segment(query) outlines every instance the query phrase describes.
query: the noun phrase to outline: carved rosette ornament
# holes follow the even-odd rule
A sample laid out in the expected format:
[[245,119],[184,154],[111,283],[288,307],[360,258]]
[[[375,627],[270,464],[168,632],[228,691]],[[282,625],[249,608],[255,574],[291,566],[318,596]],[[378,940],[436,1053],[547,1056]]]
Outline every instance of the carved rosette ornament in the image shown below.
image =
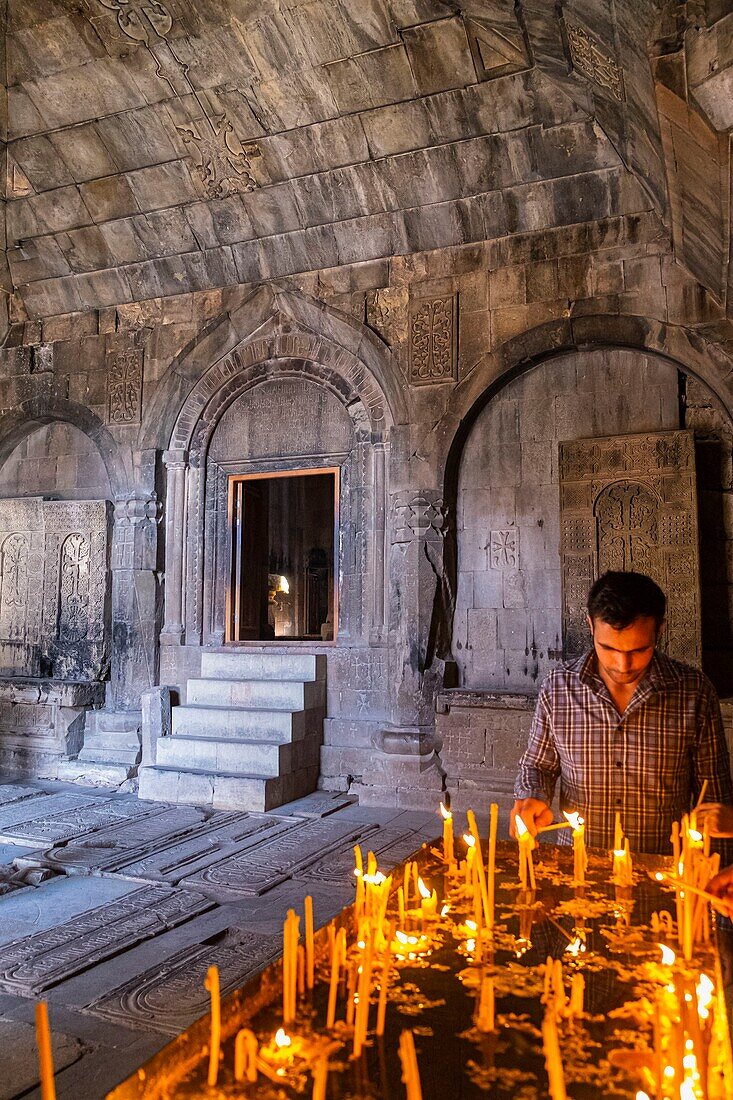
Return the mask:
[[409,381],[415,385],[454,382],[457,378],[456,329],[456,295],[413,299],[410,304],[409,348],[410,360]]

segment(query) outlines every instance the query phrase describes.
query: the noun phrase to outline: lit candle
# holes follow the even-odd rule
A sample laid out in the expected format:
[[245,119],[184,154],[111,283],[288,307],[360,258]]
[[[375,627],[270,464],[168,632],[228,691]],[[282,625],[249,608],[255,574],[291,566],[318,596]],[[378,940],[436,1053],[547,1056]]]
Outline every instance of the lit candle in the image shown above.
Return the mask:
[[258,1045],[257,1039],[251,1029],[240,1029],[235,1038],[234,1057],[234,1076],[236,1081],[241,1081],[246,1077],[248,1082],[253,1083],[257,1082],[257,1067]]
[[467,851],[464,865],[465,869],[465,884],[467,888],[473,889],[473,865],[475,857],[475,839],[470,833],[466,833],[462,836],[467,846]]
[[613,857],[613,880],[616,885],[623,887],[629,887],[633,885],[633,878],[632,863],[630,855],[628,838],[624,838],[623,847],[614,850]]
[[454,844],[453,815],[441,801],[440,806],[440,811],[443,818],[443,856],[449,871],[451,870],[455,861],[454,854]]
[[35,1016],[36,1038],[38,1050],[41,1085],[41,1100],[56,1100],[51,1038],[46,1002],[38,1002],[35,1007]]
[[477,876],[478,885],[480,892],[481,903],[484,911],[484,919],[487,924],[489,920],[488,915],[489,906],[487,885],[479,834],[475,816],[472,810],[468,810],[467,817],[470,830],[475,840],[475,857],[474,866]]
[[551,1100],[567,1100],[564,1076],[557,1029],[557,1025],[554,1011],[548,1009],[545,1014],[542,1026],[543,1047]]
[[422,1094],[413,1034],[410,1030],[406,1030],[401,1033],[399,1043],[399,1053],[402,1066],[402,1080],[406,1087],[407,1100],[422,1100]]
[[488,876],[487,891],[488,897],[487,930],[493,935],[495,916],[495,870],[496,848],[498,828],[498,804],[492,803],[490,807],[490,819],[488,865]]
[[354,873],[356,880],[356,894],[354,908],[354,923],[355,929],[358,934],[358,926],[363,912],[364,904],[364,894],[365,888],[363,874],[363,858],[360,846],[356,845],[353,850],[355,859],[355,864]]
[[519,878],[522,889],[526,890],[528,886],[534,891],[536,885],[532,855],[534,840],[520,815],[518,813],[515,817],[515,830],[519,848]]
[[620,850],[623,846],[623,833],[620,812],[616,812],[615,817],[614,846],[614,850]]
[[587,855],[584,836],[585,830],[585,822],[578,812],[569,813],[563,812],[572,829],[574,860],[574,868],[573,879],[578,884],[584,884],[587,865]]
[[220,1005],[220,985],[218,968],[213,964],[208,969],[204,987],[211,993],[211,1007],[210,1012],[211,1018],[210,1045],[208,1075],[208,1086],[213,1087],[217,1082],[219,1065],[221,1034]]
[[426,885],[420,876],[418,879],[418,890],[421,900],[421,912],[423,924],[427,920],[435,918],[437,911],[438,898],[435,890],[431,891]]
[[284,924],[283,935],[284,946],[283,961],[283,1019],[285,1024],[291,1023],[295,1019],[297,999],[298,965],[298,947],[300,919],[291,908],[287,914]]
[[311,894],[305,897],[304,905],[305,917],[305,941],[306,963],[306,983],[309,990],[314,989],[314,929],[313,900]]

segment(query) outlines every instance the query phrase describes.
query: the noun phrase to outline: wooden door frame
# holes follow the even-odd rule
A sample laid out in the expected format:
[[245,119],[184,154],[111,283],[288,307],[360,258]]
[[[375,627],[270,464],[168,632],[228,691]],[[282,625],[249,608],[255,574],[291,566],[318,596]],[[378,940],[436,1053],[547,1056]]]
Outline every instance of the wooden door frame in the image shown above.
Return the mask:
[[241,640],[233,638],[234,610],[239,605],[241,576],[241,570],[237,571],[234,583],[230,580],[226,593],[224,645],[281,645],[286,644],[313,645],[334,645],[338,636],[339,614],[339,540],[340,506],[340,466],[330,466],[299,469],[290,469],[243,474],[228,474],[227,497],[227,517],[228,529],[227,542],[230,579],[235,577],[234,555],[235,551],[235,522],[238,529],[236,547],[241,543],[241,519],[237,521],[234,514],[237,484],[247,481],[332,474],[334,482],[333,555],[334,560],[333,577],[333,638],[329,641],[310,642],[300,639],[261,639]]

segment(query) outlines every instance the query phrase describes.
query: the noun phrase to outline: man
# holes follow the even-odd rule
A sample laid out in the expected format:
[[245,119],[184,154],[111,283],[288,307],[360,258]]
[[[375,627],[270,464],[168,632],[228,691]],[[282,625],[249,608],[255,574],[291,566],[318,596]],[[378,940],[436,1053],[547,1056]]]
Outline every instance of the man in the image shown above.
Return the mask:
[[559,778],[561,810],[579,811],[586,822],[586,840],[589,845],[612,848],[617,812],[632,852],[669,852],[672,823],[691,808],[707,779],[706,803],[733,802],[733,790],[719,704],[711,683],[700,671],[663,655],[656,647],[665,618],[666,598],[654,581],[639,573],[607,572],[591,587],[587,607],[593,648],[583,656],[552,671],[541,688],[526,750],[519,764],[511,826],[518,812],[531,832],[552,821],[551,802]]

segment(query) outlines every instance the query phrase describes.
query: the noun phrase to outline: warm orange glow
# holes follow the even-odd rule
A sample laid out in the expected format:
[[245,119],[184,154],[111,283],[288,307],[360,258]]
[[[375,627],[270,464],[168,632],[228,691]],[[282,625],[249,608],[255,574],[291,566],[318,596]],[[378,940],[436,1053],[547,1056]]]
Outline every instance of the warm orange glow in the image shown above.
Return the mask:
[[526,835],[529,831],[521,816],[518,813],[515,817],[515,826],[517,837],[520,838]]
[[421,877],[418,877],[418,890],[422,898],[426,900],[431,898],[431,892],[425,884]]
[[292,1040],[283,1028],[280,1028],[276,1033],[275,1038],[275,1042],[278,1048],[285,1048],[291,1046]]
[[701,1019],[707,1019],[713,999],[714,991],[714,984],[710,977],[706,974],[702,973],[696,988],[698,1007],[698,1013]]
[[659,872],[656,872],[654,878],[655,876],[656,881],[660,882],[664,881],[664,877],[663,873]]
[[580,935],[576,935],[572,942],[568,944],[564,952],[574,957],[576,957],[587,949],[584,940]]
[[473,848],[476,843],[475,839],[472,834],[467,833],[463,835],[463,839],[469,848]]
[[452,820],[452,814],[445,806],[441,801],[440,806],[440,810],[442,817],[446,820]]
[[618,858],[623,859],[626,854],[625,849],[615,849],[613,855]]
[[702,833],[695,829],[688,829],[688,838],[696,843],[701,843],[704,839]]
[[563,814],[575,832],[576,831],[585,824],[584,820],[577,811],[570,813],[563,811]]

